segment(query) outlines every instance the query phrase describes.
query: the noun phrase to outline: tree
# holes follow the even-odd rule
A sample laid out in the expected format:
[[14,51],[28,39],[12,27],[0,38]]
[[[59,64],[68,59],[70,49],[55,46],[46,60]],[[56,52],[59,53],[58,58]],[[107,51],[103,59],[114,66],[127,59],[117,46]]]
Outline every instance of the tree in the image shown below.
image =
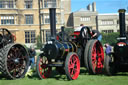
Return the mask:
[[40,35],[38,35],[36,39],[37,41],[37,48],[39,48],[39,50],[42,46],[41,40],[40,39]]
[[117,44],[117,38],[119,37],[119,33],[115,32],[117,33],[102,33],[102,42],[101,40],[102,44],[109,43],[111,45],[115,45],[116,42]]

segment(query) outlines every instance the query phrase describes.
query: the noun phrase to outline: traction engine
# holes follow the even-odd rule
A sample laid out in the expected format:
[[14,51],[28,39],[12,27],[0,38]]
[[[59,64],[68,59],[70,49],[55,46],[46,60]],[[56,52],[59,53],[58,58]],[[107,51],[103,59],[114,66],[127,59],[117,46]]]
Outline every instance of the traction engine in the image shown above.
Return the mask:
[[1,76],[5,77],[9,79],[16,79],[23,78],[25,74],[27,71],[29,63],[29,58],[28,53],[24,46],[20,44],[16,43],[13,42],[17,39],[16,38],[15,35],[11,34],[12,33],[8,30],[4,28],[0,28],[0,68]]
[[127,39],[128,41],[125,31],[125,12],[126,10],[125,9],[121,9],[117,12],[119,12],[119,16],[120,28],[120,35],[118,39],[117,37],[118,42],[115,44],[114,48],[114,52],[109,55],[105,57],[105,71],[107,75],[113,75],[117,73],[118,72],[128,72],[128,67],[127,69],[128,65],[128,43]]
[[56,34],[56,20],[55,15],[56,17],[56,9],[54,8],[50,8],[50,26],[51,34],[50,41],[47,42],[42,49],[40,50],[44,52],[39,54],[37,61],[37,72],[41,80],[49,77],[52,70],[52,67],[55,67],[58,72],[61,73],[65,73],[68,79],[70,80],[74,80],[78,78],[80,71],[80,67],[86,67],[90,74],[97,74],[102,72],[103,68],[104,56],[104,52],[101,43],[97,40],[91,38],[90,30],[89,27],[81,27],[83,28],[79,31],[75,31],[74,34],[73,34],[69,36],[65,33],[64,34],[64,29],[62,26],[62,30],[60,34]]

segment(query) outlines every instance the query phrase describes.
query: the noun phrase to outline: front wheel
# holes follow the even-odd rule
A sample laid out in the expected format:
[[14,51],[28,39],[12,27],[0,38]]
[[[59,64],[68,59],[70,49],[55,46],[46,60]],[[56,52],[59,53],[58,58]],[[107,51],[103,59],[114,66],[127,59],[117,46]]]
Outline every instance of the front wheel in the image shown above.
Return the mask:
[[105,70],[105,74],[109,76],[112,75],[114,75],[116,72],[116,67],[115,69],[116,64],[115,63],[113,54],[111,54],[106,56],[105,57],[105,67],[104,65]]
[[46,57],[47,56],[45,56],[42,54],[41,53],[38,57],[37,62],[36,66],[37,64],[36,69],[37,67],[37,73],[40,79],[45,79],[49,77],[52,70],[52,68],[50,67],[48,67],[49,62],[48,61]]
[[69,80],[74,80],[78,78],[80,71],[80,62],[79,58],[77,54],[73,52],[71,52],[66,56],[65,67],[65,71],[66,75]]

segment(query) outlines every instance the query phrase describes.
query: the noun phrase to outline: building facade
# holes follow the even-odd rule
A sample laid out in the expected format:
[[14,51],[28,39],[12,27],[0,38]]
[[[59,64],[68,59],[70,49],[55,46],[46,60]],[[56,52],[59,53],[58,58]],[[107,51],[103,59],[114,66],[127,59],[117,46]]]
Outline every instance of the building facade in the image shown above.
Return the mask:
[[[9,29],[12,33],[16,35],[16,42],[18,43],[27,44],[25,45],[30,46],[32,44],[36,44],[36,39],[39,34],[40,36],[39,19],[39,11],[38,0],[0,0],[0,28],[5,28]],[[41,12],[41,22],[42,38],[42,42],[45,43],[47,39],[50,34],[50,28],[49,11],[49,4],[56,6],[56,18],[57,18],[56,22],[57,26],[57,30],[60,30],[61,26],[66,26],[70,12],[71,12],[71,1],[69,0],[40,0]]]
[[[117,12],[116,14],[114,13],[110,14],[98,14],[98,30],[101,32],[106,33],[119,32],[119,15]],[[127,12],[125,18],[127,19],[125,20],[126,26],[126,30],[128,33],[128,15]]]
[[73,16],[72,20],[73,24],[72,24],[74,28],[81,26],[79,25],[81,24],[85,24],[83,25],[88,26],[93,29],[97,29],[97,20],[98,12],[96,10],[96,3],[94,3],[96,2],[92,3],[92,6],[90,3],[87,7],[87,10],[82,8],[83,9],[81,9],[77,11],[72,13],[72,18]]
[[[88,5],[87,8],[88,9],[83,9],[83,8],[77,11],[72,13],[71,16],[72,14],[72,24],[70,24],[74,27],[72,28],[76,28],[80,26],[80,24],[85,24],[83,25],[88,26],[92,29],[96,29],[100,31],[100,32],[109,33],[115,32],[119,32],[119,14],[117,13],[113,13],[109,14],[111,13],[103,14],[99,14],[97,10],[96,12],[96,4],[94,1],[93,3]],[[126,30],[128,33],[128,13],[126,13]]]

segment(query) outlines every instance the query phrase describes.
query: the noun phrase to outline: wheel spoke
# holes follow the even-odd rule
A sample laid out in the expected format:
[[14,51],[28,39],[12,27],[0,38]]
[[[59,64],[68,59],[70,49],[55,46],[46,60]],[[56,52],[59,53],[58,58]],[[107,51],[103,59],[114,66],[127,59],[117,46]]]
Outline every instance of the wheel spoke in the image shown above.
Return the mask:
[[68,67],[70,68],[68,69],[74,68],[74,64],[70,64]]

